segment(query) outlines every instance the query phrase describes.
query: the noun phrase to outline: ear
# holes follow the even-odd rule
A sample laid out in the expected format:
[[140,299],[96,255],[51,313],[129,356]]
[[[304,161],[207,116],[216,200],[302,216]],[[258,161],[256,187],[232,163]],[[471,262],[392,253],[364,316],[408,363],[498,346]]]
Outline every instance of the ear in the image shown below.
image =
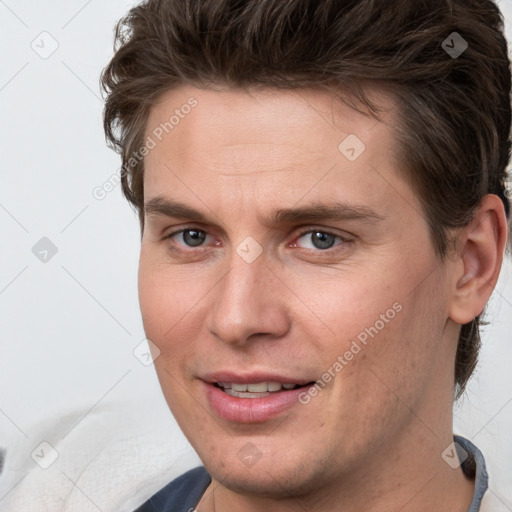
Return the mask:
[[493,291],[497,282],[501,268],[508,236],[508,225],[503,203],[499,197],[489,194],[484,197],[476,211],[471,222],[461,230],[457,240],[458,254],[455,264],[453,294],[450,309],[450,318],[455,322],[462,325],[468,323],[481,314]]

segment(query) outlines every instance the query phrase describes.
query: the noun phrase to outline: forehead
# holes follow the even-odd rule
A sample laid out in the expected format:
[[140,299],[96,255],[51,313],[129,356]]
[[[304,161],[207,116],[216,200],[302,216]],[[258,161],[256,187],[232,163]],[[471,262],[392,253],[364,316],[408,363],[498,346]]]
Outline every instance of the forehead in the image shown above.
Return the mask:
[[[381,194],[384,183],[381,175],[398,166],[395,156],[396,143],[393,131],[395,109],[392,97],[388,93],[374,88],[365,92],[384,110],[381,123],[371,116],[357,111],[326,91],[315,89],[281,90],[267,89],[252,90],[238,89],[200,89],[190,86],[181,86],[165,93],[151,110],[146,127],[145,137],[154,141],[154,147],[145,158],[144,188],[146,197],[162,193],[162,186],[181,194],[190,195],[190,184],[194,183],[195,197],[211,197],[215,191],[222,191],[224,199],[235,201],[251,197],[264,202],[266,197],[275,196],[276,188],[282,192],[282,200],[294,202],[314,186],[316,193],[329,194],[335,199],[373,202],[371,197]],[[350,191],[351,197],[342,197]]]
[[[362,139],[369,139],[369,134],[379,123],[368,114],[359,112],[345,104],[340,98],[322,89],[296,89],[292,90],[243,88],[233,89],[224,88],[210,89],[200,89],[190,86],[180,86],[164,93],[152,108],[146,126],[146,136],[153,134],[160,138],[172,134],[174,139],[187,138],[188,144],[185,149],[192,151],[195,146],[216,148],[248,143],[280,143],[298,146],[304,150],[313,150],[321,148],[327,131],[331,131],[336,138],[355,132]],[[393,98],[389,93],[375,87],[364,90],[385,112],[386,124],[381,123],[377,132],[379,138],[395,114]],[[302,126],[310,131],[303,136],[299,135],[297,128]],[[208,132],[208,140],[193,135]]]

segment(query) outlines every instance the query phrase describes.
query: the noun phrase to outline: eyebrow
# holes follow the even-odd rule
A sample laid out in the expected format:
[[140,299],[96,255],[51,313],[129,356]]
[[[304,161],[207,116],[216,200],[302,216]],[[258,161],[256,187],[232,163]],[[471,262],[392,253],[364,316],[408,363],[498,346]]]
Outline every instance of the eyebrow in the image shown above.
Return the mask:
[[[282,224],[289,224],[302,222],[325,221],[383,221],[384,217],[365,205],[349,204],[337,201],[326,204],[312,204],[295,208],[279,209],[272,213],[269,218],[269,223],[277,225]],[[184,219],[197,222],[202,222],[207,223],[209,220],[205,214],[185,204],[158,196],[149,200],[145,205],[144,210],[147,215],[161,215],[166,217]]]

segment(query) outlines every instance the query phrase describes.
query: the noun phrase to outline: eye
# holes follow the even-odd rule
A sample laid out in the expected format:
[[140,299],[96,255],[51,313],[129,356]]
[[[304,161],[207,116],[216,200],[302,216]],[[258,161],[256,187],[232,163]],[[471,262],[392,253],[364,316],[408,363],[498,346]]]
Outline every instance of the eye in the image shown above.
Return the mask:
[[346,241],[341,236],[330,233],[325,231],[317,230],[310,230],[300,235],[297,241],[304,239],[304,242],[299,243],[298,245],[303,248],[308,249],[313,249],[326,250],[331,248],[335,246],[336,239],[340,240],[340,243],[336,244],[337,246]]
[[207,235],[205,231],[193,228],[188,228],[178,231],[174,232],[170,234],[165,237],[167,239],[175,239],[179,244],[188,247],[196,247],[201,246],[206,239]]

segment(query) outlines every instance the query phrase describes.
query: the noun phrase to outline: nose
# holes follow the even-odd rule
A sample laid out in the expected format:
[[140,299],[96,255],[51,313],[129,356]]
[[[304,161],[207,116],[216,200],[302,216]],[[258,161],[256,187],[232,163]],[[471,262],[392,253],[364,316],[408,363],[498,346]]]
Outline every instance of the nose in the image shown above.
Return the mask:
[[283,337],[290,328],[290,320],[287,308],[285,286],[271,269],[263,255],[251,263],[247,263],[235,253],[232,259],[229,271],[215,288],[212,299],[213,306],[208,317],[207,324],[209,331],[215,336],[227,344],[236,345],[243,347],[251,340],[262,337],[268,339]]

